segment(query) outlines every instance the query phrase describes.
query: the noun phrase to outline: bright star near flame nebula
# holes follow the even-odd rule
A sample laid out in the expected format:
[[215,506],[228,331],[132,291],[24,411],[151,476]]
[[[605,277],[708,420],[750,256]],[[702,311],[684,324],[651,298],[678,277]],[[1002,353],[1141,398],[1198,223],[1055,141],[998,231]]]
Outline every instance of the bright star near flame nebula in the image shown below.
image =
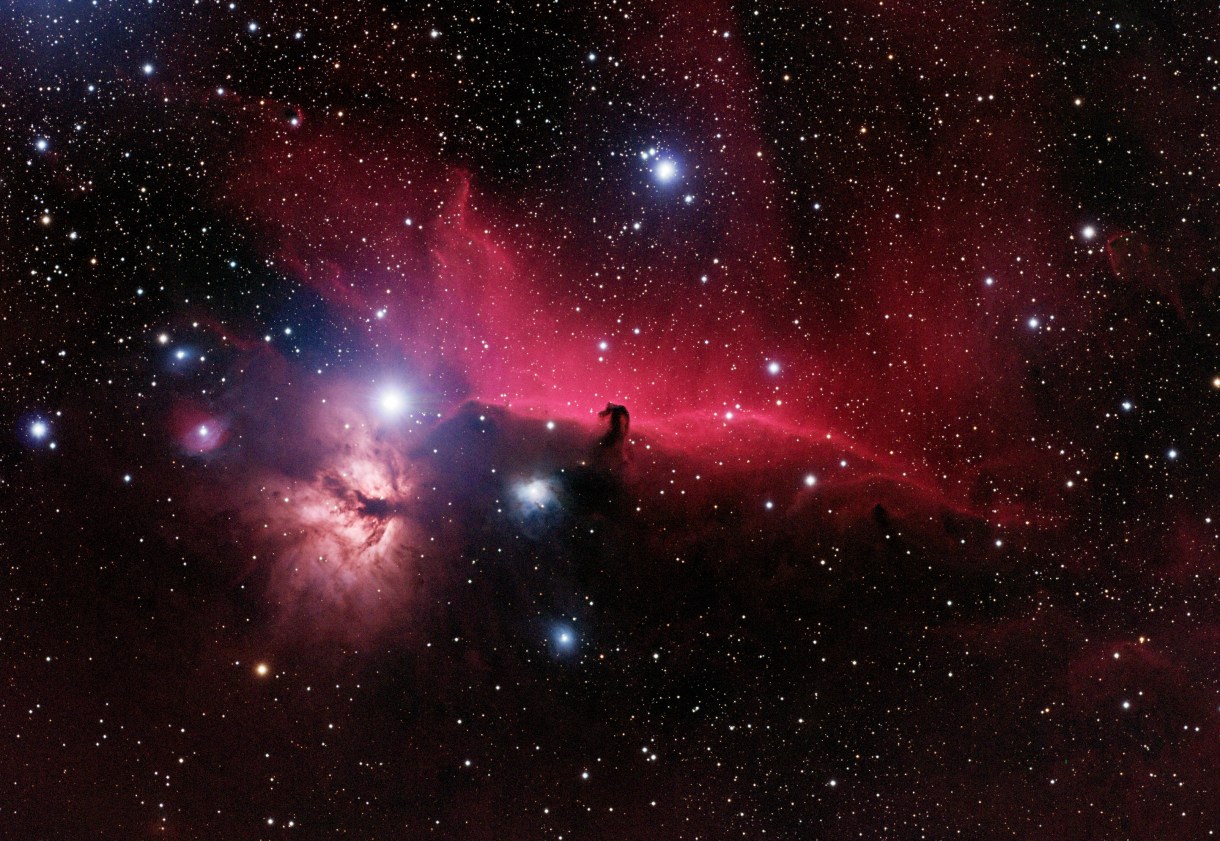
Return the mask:
[[377,403],[379,408],[384,415],[390,418],[394,418],[399,416],[404,413],[407,407],[407,400],[405,394],[394,388],[387,388],[380,393]]

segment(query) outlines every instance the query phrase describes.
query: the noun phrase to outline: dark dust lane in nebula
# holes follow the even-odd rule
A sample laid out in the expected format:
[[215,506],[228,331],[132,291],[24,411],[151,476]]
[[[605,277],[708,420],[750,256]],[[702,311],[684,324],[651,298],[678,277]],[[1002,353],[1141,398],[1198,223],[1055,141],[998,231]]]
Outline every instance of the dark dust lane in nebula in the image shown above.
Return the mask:
[[682,839],[1209,838],[1220,828],[1220,570],[1216,433],[1220,432],[1217,7],[1206,3],[686,3],[483,4],[14,2],[1,11],[0,306],[0,838]]

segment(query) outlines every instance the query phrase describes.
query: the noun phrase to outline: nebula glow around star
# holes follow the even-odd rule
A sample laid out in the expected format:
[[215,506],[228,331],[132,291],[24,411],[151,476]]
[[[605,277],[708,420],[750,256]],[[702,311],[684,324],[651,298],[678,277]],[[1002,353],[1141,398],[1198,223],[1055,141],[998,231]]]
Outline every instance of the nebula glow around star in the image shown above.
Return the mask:
[[393,387],[387,387],[380,392],[377,400],[379,409],[387,419],[393,419],[403,414],[407,409],[407,398],[401,391]]
[[569,626],[565,624],[558,624],[551,631],[551,641],[556,655],[565,656],[573,652],[577,649],[579,641],[576,632]]
[[7,758],[1,836],[32,839],[89,837],[550,839],[1205,838],[1219,828],[1220,700],[1213,663],[1220,626],[1218,235],[1214,4],[798,3],[363,4],[166,4],[120,0],[104,4],[12,4],[0,14],[8,155],[0,156],[0,267],[1,523],[0,708]]

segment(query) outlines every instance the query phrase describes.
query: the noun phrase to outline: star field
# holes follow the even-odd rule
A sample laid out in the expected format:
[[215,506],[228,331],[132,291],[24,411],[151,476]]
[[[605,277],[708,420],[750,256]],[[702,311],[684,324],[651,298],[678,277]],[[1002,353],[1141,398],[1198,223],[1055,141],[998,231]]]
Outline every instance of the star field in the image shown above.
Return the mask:
[[1220,424],[1218,8],[1202,2],[665,3],[613,0],[576,3],[16,0],[0,12],[0,358],[0,838],[716,839],[1211,838],[1220,830],[1220,524],[1217,443]]

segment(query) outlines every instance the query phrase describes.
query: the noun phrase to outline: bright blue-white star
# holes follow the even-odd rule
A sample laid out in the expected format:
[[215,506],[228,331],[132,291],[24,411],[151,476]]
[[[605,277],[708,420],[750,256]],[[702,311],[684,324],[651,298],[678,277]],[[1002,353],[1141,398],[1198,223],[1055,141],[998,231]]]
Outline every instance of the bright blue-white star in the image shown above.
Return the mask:
[[408,406],[406,395],[398,389],[390,387],[380,392],[377,399],[378,408],[385,417],[391,419],[401,416],[406,410]]
[[563,624],[554,626],[552,630],[551,635],[551,642],[554,649],[557,653],[569,653],[575,650],[578,643],[578,638],[574,630],[569,625]]
[[19,434],[24,444],[29,447],[45,447],[51,450],[57,450],[57,442],[53,440],[54,430],[53,422],[44,415],[40,414],[32,414],[26,416],[21,422]]
[[767,365],[767,371],[772,375],[777,375],[782,371],[781,366],[778,361],[772,360]]
[[663,183],[668,183],[674,180],[678,175],[678,168],[676,163],[669,159],[659,159],[655,165],[653,171],[654,175],[658,182]]

